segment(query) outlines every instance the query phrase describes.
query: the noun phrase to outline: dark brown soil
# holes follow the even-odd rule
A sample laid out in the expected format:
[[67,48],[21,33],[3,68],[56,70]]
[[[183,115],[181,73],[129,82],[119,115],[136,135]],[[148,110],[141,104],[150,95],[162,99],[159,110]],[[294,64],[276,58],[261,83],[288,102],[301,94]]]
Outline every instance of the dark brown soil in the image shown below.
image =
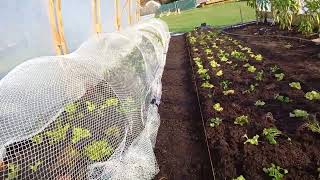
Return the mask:
[[[290,118],[289,113],[296,109],[302,109],[313,115],[320,113],[320,101],[309,101],[303,96],[307,92],[313,90],[320,91],[320,59],[316,56],[320,51],[320,47],[310,43],[282,39],[254,37],[238,37],[242,46],[251,48],[255,54],[261,54],[265,58],[260,63],[247,55],[248,63],[255,66],[257,70],[254,74],[249,72],[243,66],[246,62],[230,56],[231,65],[220,61],[218,55],[218,49],[212,48],[213,42],[221,49],[231,54],[233,50],[242,51],[240,47],[234,44],[230,37],[222,34],[210,36],[206,29],[192,32],[191,36],[198,37],[198,41],[189,48],[192,53],[192,58],[200,57],[211,78],[209,82],[215,86],[212,90],[199,87],[205,81],[197,75],[196,79],[197,85],[200,89],[201,103],[205,119],[208,120],[206,129],[208,134],[216,179],[231,179],[242,175],[248,180],[272,179],[263,172],[263,168],[268,167],[273,163],[290,171],[283,179],[309,180],[317,179],[319,174],[317,170],[320,166],[320,134],[311,132],[305,125],[307,121],[300,118]],[[268,143],[262,134],[264,128],[277,127],[283,134],[277,138],[277,144],[273,145]],[[212,49],[212,57],[222,66],[218,69],[223,71],[223,75],[219,77],[215,75],[218,70],[210,67],[208,56],[205,52],[206,48]],[[236,91],[233,95],[226,96],[222,93],[223,89],[220,84],[225,79],[232,83],[229,88]],[[242,126],[234,124],[234,118],[246,114],[249,118],[249,124]],[[253,27],[231,30],[240,34],[254,34],[260,27]],[[285,73],[283,81],[277,81],[270,69],[274,64],[280,68],[276,73]],[[255,135],[260,135],[258,145],[245,144],[244,133],[251,138]],[[223,119],[222,123],[215,128],[209,127],[209,118],[218,117]],[[274,99],[275,94],[289,96],[292,102],[284,103]],[[300,82],[302,89],[298,90],[291,88],[288,84],[295,81]],[[264,70],[264,76],[262,81],[255,80],[256,75],[259,70]],[[224,110],[220,112],[215,111],[212,107],[214,103],[220,103]],[[250,84],[259,84],[252,93],[242,93],[250,88]],[[265,101],[265,106],[259,107],[254,105],[257,100]],[[205,43],[201,45],[201,35]],[[235,63],[239,66],[232,67]],[[197,52],[192,48],[198,48]]]
[[163,87],[162,101],[159,109],[161,120],[155,151],[158,163],[160,167],[160,172],[155,179],[168,180],[201,180],[212,179],[212,173],[204,136],[202,123],[197,100],[194,90],[194,85],[191,77],[192,73],[187,52],[185,45],[185,40],[183,36],[179,36],[177,37],[172,37],[170,44],[169,51],[167,55],[167,61],[162,79]]

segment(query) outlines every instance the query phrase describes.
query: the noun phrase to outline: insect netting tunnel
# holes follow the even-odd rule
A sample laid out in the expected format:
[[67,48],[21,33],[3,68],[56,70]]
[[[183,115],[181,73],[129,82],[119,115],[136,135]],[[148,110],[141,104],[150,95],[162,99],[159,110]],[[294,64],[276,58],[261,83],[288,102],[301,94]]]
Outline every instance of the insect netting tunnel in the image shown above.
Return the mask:
[[142,22],[116,33],[99,34],[84,42],[79,49],[69,55],[40,57],[29,60],[19,65],[6,75],[0,82],[0,179],[150,179],[158,172],[158,168],[153,150],[158,127],[160,123],[157,106],[161,97],[161,78],[165,62],[167,49],[170,36],[166,24],[159,20],[152,19]]

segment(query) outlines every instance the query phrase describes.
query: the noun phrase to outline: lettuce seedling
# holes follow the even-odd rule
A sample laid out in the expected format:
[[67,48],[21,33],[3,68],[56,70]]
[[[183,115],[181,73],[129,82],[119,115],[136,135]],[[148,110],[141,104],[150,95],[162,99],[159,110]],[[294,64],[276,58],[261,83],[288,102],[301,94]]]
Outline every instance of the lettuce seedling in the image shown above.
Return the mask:
[[67,104],[64,108],[64,110],[68,113],[74,113],[75,112],[77,108],[77,104],[75,103],[71,103]]
[[218,54],[218,56],[222,62],[224,62],[228,61],[229,54],[222,50],[220,50]]
[[237,116],[234,122],[234,124],[243,126],[244,124],[248,124],[249,122],[248,116],[242,115],[238,117]]
[[109,145],[107,141],[103,140],[99,140],[101,141],[95,141],[85,147],[85,153],[87,157],[91,160],[96,161],[98,161],[102,159],[107,156],[110,156],[113,152],[113,148]]
[[221,103],[217,103],[213,105],[213,109],[219,112],[223,111],[223,109],[220,104]]
[[264,128],[263,133],[264,136],[267,141],[271,144],[277,144],[276,138],[283,133],[276,128],[274,127],[271,128]]
[[304,118],[304,119],[308,118],[309,114],[307,111],[299,109],[294,109],[292,113],[289,113],[289,117],[291,117]]
[[270,66],[270,71],[273,73],[277,72],[277,71],[281,69],[276,65],[275,65],[271,67]]
[[207,48],[204,50],[207,55],[208,55],[212,54],[212,50],[208,48]]
[[292,101],[289,97],[277,94],[275,94],[274,98],[279,101],[280,101],[284,103],[288,103]]
[[246,180],[243,175],[238,176],[237,178],[233,178],[233,180]]
[[32,172],[36,172],[37,171],[39,166],[44,162],[42,161],[37,161],[35,164],[31,165],[30,166],[30,170],[31,168]]
[[299,82],[291,82],[290,84],[289,82],[289,86],[295,89],[301,90],[301,86]]
[[258,81],[262,81],[263,79],[264,72],[265,71],[261,70],[259,72],[258,70],[256,77],[254,78]]
[[[256,55],[253,55],[253,58],[257,61],[262,61],[263,59],[262,55],[260,54]],[[252,55],[252,54],[251,53],[251,55]]]
[[246,57],[244,53],[242,52],[240,52],[236,50],[234,50],[233,52],[232,50],[231,56],[232,56],[240,60],[246,60]]
[[105,132],[107,136],[111,136],[120,137],[121,133],[120,135],[120,129],[116,126],[115,125],[110,127],[105,131],[107,132]]
[[258,100],[255,102],[255,106],[264,106],[265,104],[265,102],[260,100]]
[[250,139],[250,137],[249,139],[246,133],[245,135],[241,136],[247,139],[244,143],[245,144],[250,143],[252,145],[258,145],[258,141],[259,135],[255,135],[254,137]]
[[8,176],[7,180],[13,180],[17,178],[18,176],[19,166],[14,164],[11,164],[11,163],[7,165],[8,167]]
[[218,126],[222,123],[222,119],[218,117],[214,117],[216,118],[212,118],[208,121],[210,122],[209,125],[210,127],[214,128]]
[[208,81],[204,81],[206,82],[202,83],[201,87],[203,88],[212,89],[214,86],[210,83]]
[[223,71],[221,70],[219,70],[216,74],[216,76],[220,77],[221,76],[223,75]]
[[309,91],[311,92],[307,92],[305,95],[305,98],[312,101],[313,100],[320,100],[320,93],[316,91]]
[[189,39],[190,44],[193,45],[196,43],[197,39],[195,37],[191,36]]
[[283,80],[283,79],[285,75],[284,73],[281,73],[273,75],[276,77],[277,81],[279,81]]
[[45,134],[50,138],[51,138],[50,144],[57,142],[58,142],[65,139],[66,138],[66,134],[70,127],[70,124],[69,123],[63,126],[60,124],[57,125],[59,126],[55,129],[51,131],[46,132]]
[[33,143],[38,144],[42,143],[43,141],[43,139],[41,135],[39,134],[34,136],[33,136],[31,140],[32,140]]
[[257,70],[256,69],[254,66],[250,65],[247,67],[247,71],[253,73]]
[[315,133],[319,133],[320,135],[320,125],[318,121],[314,118],[310,118],[306,124],[306,127],[311,131]]
[[214,68],[220,67],[220,63],[219,65],[215,60],[211,60],[213,61],[210,61],[210,65],[213,69]]
[[229,89],[229,85],[233,83],[228,80],[224,80],[220,82],[220,86],[221,86],[223,90],[228,90]]
[[263,168],[263,171],[267,174],[268,174],[269,177],[272,177],[273,180],[282,180],[285,175],[288,174],[288,170],[284,169],[279,166],[274,166],[276,165],[272,163],[271,166],[272,167],[267,168]]
[[74,145],[75,144],[81,140],[91,136],[91,132],[87,129],[83,128],[73,128],[71,141]]
[[91,112],[95,110],[96,109],[96,105],[92,102],[90,101],[86,101],[87,108],[89,112]]
[[230,95],[235,93],[236,92],[232,89],[230,90],[223,91],[223,93],[225,96]]

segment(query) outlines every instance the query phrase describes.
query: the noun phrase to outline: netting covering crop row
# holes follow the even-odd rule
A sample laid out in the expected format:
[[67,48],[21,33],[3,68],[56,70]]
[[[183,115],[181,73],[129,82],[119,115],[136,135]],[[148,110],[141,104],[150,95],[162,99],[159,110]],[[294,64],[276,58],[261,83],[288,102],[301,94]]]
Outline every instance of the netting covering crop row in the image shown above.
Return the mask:
[[6,75],[0,82],[0,179],[134,179],[150,179],[159,171],[154,154],[153,149],[158,128],[160,121],[157,108],[161,95],[161,79],[170,37],[167,26],[161,21],[152,19],[128,28],[116,33],[109,33],[96,35],[81,45],[79,49],[68,55],[35,58],[22,63]]

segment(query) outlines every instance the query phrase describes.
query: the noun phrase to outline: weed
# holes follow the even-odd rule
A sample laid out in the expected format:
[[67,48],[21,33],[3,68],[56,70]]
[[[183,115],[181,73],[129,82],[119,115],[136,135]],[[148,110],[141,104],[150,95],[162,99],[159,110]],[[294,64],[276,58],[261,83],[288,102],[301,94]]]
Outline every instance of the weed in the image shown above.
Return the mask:
[[235,124],[243,126],[244,124],[248,124],[249,123],[249,119],[248,116],[242,115],[238,117],[237,116],[234,122],[234,124]]
[[283,133],[276,128],[274,127],[271,128],[264,128],[263,133],[264,136],[267,141],[271,144],[277,144],[276,138]]
[[272,163],[271,166],[272,167],[267,168],[263,168],[263,171],[268,174],[269,177],[272,177],[273,180],[282,180],[283,177],[287,174],[288,174],[288,170],[284,169],[279,166],[276,166],[276,165]]

